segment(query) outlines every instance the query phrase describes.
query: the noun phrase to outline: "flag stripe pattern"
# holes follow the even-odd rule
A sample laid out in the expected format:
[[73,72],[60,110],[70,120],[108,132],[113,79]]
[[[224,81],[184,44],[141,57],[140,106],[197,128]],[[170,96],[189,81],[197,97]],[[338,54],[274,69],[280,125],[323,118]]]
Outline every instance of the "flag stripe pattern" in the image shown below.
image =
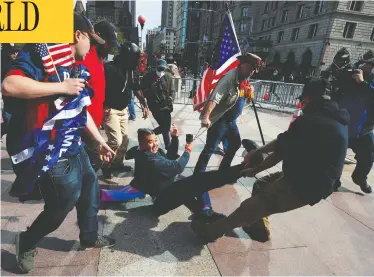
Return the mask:
[[213,62],[209,68],[205,70],[200,85],[196,94],[193,100],[194,106],[194,110],[201,112],[205,102],[208,98],[210,93],[215,87],[220,78],[221,78],[229,71],[235,68],[239,63],[237,56],[241,55],[240,49],[231,17],[231,15],[228,11],[225,16],[221,28],[221,32],[220,37],[217,42],[215,50],[213,54]]
[[[43,124],[37,124],[31,129],[20,130],[20,137],[12,142],[10,155],[17,177],[10,192],[11,196],[17,196],[30,193],[35,189],[34,183],[45,174],[61,159],[71,152],[75,153],[82,147],[81,138],[81,134],[86,126],[87,120],[87,111],[86,107],[91,103],[90,99],[93,95],[93,91],[89,84],[90,75],[86,67],[82,65],[74,65],[74,61],[69,44],[35,44],[27,46],[25,51],[20,54],[16,61],[16,68],[23,70],[27,75],[36,80],[43,80],[46,82],[59,82],[69,78],[83,78],[87,84],[78,96],[68,96],[60,97],[60,104],[58,108],[48,103],[54,100],[52,96],[44,102],[48,107],[48,111],[36,119]],[[24,116],[27,118],[27,111]]]
[[55,67],[60,66],[66,67],[70,66],[74,63],[74,59],[71,48],[69,44],[47,44],[43,43],[41,44],[35,44],[34,50],[40,54],[45,72],[48,74],[55,74],[56,72]]

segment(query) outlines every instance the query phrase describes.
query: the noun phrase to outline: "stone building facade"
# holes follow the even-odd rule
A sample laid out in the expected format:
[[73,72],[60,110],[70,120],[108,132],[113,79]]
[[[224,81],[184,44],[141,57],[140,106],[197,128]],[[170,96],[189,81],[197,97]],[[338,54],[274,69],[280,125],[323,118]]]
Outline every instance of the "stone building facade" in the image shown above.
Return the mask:
[[86,14],[89,19],[93,22],[97,21],[97,19],[104,19],[109,21],[117,25],[122,25],[125,13],[124,5],[124,1],[87,1],[86,8]]
[[286,71],[302,71],[303,75],[319,75],[322,70],[326,70],[331,64],[334,57],[340,49],[345,48],[350,52],[352,62],[357,62],[368,51],[374,49],[373,31],[374,27],[374,1],[270,1],[268,2],[253,2],[256,17],[254,23],[252,36],[254,40],[253,47],[255,51],[261,52],[261,47],[255,47],[264,40],[270,43],[271,49],[265,58],[268,64],[281,67]]
[[[330,66],[335,55],[341,48],[346,48],[351,56],[351,60],[354,64],[366,53],[370,50],[374,50],[374,1],[227,1],[232,15],[239,43],[243,52],[250,51],[259,55],[272,67],[278,67],[288,74],[294,71],[306,76],[319,74]],[[219,30],[225,13],[224,2],[220,1],[200,1],[202,10],[214,10],[210,12],[206,11],[200,21],[199,41],[206,39],[210,43],[200,43],[199,48],[200,65],[209,58],[212,48],[219,35]]]

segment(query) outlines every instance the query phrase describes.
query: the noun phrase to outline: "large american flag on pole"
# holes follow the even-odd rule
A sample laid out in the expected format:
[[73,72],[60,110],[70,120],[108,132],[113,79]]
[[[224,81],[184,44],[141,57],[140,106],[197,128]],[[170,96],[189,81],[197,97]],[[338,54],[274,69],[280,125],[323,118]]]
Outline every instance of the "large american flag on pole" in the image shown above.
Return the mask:
[[229,71],[234,68],[238,66],[240,60],[237,60],[237,56],[241,55],[240,49],[235,30],[231,16],[231,12],[227,11],[221,26],[220,35],[213,53],[213,61],[210,67],[206,69],[203,75],[200,85],[196,94],[193,100],[194,106],[194,110],[201,112],[207,99],[208,99],[210,93],[215,87],[220,78],[221,78]]

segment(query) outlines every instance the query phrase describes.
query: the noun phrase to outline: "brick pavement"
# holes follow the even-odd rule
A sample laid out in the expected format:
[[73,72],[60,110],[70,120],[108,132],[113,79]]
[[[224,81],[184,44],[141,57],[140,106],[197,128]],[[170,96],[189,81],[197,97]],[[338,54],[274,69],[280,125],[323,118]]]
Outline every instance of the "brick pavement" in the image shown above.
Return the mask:
[[[363,195],[349,178],[355,165],[346,165],[342,178],[343,188],[314,207],[307,207],[284,214],[271,216],[272,241],[261,243],[253,241],[242,231],[238,229],[232,234],[207,245],[202,245],[190,229],[189,211],[183,207],[161,217],[157,220],[149,216],[149,198],[119,204],[103,205],[100,211],[100,233],[109,234],[118,239],[114,249],[78,251],[78,231],[75,211],[71,212],[60,228],[45,238],[39,245],[35,271],[31,275],[282,275],[374,275],[374,219],[372,215],[374,208],[373,195]],[[3,141],[1,152],[1,190],[2,194],[1,199],[1,261],[2,275],[19,275],[15,262],[15,249],[13,244],[16,232],[27,227],[42,209],[42,202],[33,202],[26,204],[19,204],[16,199],[9,197],[7,192],[14,177]],[[234,185],[215,190],[211,193],[214,206],[216,210],[227,214],[235,209],[241,201],[249,197],[254,180],[250,178],[242,178]],[[266,141],[270,140],[288,127],[291,115],[263,110],[259,113]],[[176,105],[173,117],[177,125],[181,127],[182,139],[187,132],[195,134],[199,128],[198,113],[191,113],[191,106]],[[249,110],[238,120],[242,136],[260,141],[253,112]],[[130,146],[136,144],[136,128],[155,125],[154,120],[143,120],[138,112],[138,119],[130,124]],[[197,141],[187,169],[180,175],[187,176],[191,174],[205,140],[205,133]],[[110,184],[127,184],[131,178],[131,174],[118,173]],[[214,155],[209,164],[209,169],[217,168],[222,157]],[[234,163],[241,162],[241,148],[235,158]],[[373,171],[368,178],[374,183]],[[280,163],[277,168],[272,168],[270,172],[279,170]],[[105,180],[100,179],[100,184],[106,184]]]

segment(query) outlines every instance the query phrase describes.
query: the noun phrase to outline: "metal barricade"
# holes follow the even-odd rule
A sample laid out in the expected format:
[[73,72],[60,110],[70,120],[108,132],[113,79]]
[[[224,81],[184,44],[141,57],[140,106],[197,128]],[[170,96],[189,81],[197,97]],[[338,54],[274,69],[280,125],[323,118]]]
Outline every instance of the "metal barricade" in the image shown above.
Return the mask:
[[[299,84],[260,80],[253,80],[250,82],[254,85],[255,102],[260,103],[274,105],[280,108],[286,108],[284,107],[294,108],[298,102],[297,97],[301,95],[304,86],[303,84]],[[200,85],[201,79],[185,78],[173,78],[175,92],[174,104],[182,104],[193,105],[193,97],[197,90]]]
[[261,80],[253,80],[252,83],[254,87],[255,93],[255,101],[259,103],[264,103],[268,104],[275,105],[281,108],[288,107],[292,108],[296,106],[297,102],[298,102],[297,97],[301,95],[304,85],[302,84],[287,83]]
[[173,78],[174,85],[175,91],[174,103],[177,104],[183,104],[192,105],[193,103],[193,97],[197,91],[197,90],[200,85],[201,79],[185,78]]

